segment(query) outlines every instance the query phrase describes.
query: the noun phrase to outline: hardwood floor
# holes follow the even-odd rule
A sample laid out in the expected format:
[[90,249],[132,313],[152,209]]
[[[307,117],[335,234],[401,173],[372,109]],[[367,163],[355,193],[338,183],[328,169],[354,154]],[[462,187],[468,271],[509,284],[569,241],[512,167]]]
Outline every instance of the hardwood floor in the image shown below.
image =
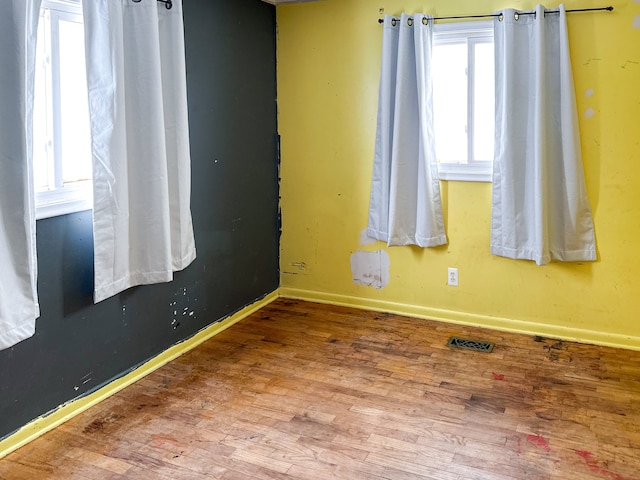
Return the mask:
[[[640,479],[640,352],[606,348],[445,324],[392,315],[280,299],[140,381],[0,461],[0,478],[8,480],[61,479],[181,480],[222,479],[431,479],[446,480],[479,479],[596,479],[625,480]],[[447,348],[446,341],[453,335],[496,342],[493,354]]]

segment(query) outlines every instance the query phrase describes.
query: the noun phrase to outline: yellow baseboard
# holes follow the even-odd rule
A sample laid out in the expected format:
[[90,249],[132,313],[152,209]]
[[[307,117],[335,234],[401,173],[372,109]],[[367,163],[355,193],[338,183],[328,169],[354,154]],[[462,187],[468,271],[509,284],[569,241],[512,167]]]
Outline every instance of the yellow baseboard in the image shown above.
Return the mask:
[[562,326],[462,312],[437,309],[427,307],[352,296],[291,288],[281,287],[278,292],[280,297],[303,300],[320,303],[351,307],[440,321],[449,323],[487,328],[497,330],[531,335],[535,335],[583,343],[635,350],[640,350],[640,337],[628,336]]
[[34,420],[0,442],[0,459],[47,432],[102,401],[149,374],[181,355],[187,352],[265,306],[278,298],[278,290],[246,307],[220,322],[213,324],[186,340],[171,347],[127,374],[109,383],[95,392],[62,405],[51,413]]
[[34,420],[0,442],[0,459],[100,402],[161,367],[181,355],[189,351],[280,297],[390,313],[463,325],[481,327],[504,331],[555,338],[584,343],[636,350],[640,350],[640,338],[518,320],[445,310],[360,297],[282,287],[229,317],[204,329],[185,341],[171,347],[124,376],[113,381],[93,393],[62,405],[51,413]]

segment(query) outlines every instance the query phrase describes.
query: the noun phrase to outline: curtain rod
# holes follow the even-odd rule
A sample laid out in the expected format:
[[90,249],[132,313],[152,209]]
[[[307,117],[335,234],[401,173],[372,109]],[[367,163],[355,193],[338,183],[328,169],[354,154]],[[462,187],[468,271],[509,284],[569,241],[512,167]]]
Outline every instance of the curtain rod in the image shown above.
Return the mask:
[[[502,13],[497,13],[495,14],[471,15],[457,16],[435,17],[433,19],[434,21],[439,20],[460,19],[479,18],[492,18],[499,17],[503,15]],[[609,11],[609,12],[614,10],[614,6],[609,6],[605,7],[590,8],[578,9],[570,9],[566,10],[566,13],[579,12],[604,11]],[[535,15],[535,11],[530,11],[528,12],[516,12],[516,15]],[[545,13],[559,13],[559,10],[546,10]],[[378,19],[378,23],[383,24],[385,19]],[[399,18],[394,18],[395,21],[399,20]]]
[[[166,9],[171,9],[173,5],[172,4],[172,0],[157,0],[158,2],[166,4],[165,5]],[[143,0],[131,0],[135,3],[139,3]]]

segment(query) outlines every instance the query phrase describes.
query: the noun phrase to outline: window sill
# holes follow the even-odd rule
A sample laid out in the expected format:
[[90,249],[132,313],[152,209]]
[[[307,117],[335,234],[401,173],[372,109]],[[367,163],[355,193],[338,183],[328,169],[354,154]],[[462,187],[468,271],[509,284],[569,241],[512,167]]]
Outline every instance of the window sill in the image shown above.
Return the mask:
[[444,164],[442,163],[438,164],[438,169],[439,179],[442,181],[459,181],[482,182],[492,182],[492,168],[490,162],[479,162],[476,164]]
[[36,220],[72,213],[89,210],[93,209],[93,202],[91,186],[91,182],[84,182],[79,185],[69,186],[55,190],[40,192],[36,192]]

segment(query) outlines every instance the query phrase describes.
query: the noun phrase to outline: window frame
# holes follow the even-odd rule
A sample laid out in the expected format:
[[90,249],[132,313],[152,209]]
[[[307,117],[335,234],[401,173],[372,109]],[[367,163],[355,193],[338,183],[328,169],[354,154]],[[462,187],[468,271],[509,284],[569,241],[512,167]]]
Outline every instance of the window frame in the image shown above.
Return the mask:
[[[47,121],[47,148],[54,161],[49,160],[48,183],[53,189],[41,191],[37,191],[34,184],[36,220],[93,209],[92,186],[92,180],[80,181],[65,185],[63,181],[62,139],[61,114],[62,107],[61,103],[59,25],[60,20],[83,23],[81,0],[43,0],[41,6],[41,14],[45,12],[40,21],[45,20],[44,29],[44,39],[38,39],[46,42],[45,52],[49,55],[44,61],[48,63],[47,76],[45,81],[47,90],[46,95],[52,97],[47,100],[46,112],[49,117]],[[35,157],[33,165],[35,170]],[[90,157],[87,161],[92,162]]]
[[433,44],[434,50],[439,45],[460,43],[464,40],[467,44],[467,157],[467,163],[438,162],[438,172],[440,180],[487,182],[492,182],[492,175],[493,161],[479,161],[473,160],[474,139],[474,91],[475,69],[469,66],[475,67],[475,49],[471,46],[481,43],[494,43],[493,23],[491,20],[476,21],[445,23],[434,23]]

